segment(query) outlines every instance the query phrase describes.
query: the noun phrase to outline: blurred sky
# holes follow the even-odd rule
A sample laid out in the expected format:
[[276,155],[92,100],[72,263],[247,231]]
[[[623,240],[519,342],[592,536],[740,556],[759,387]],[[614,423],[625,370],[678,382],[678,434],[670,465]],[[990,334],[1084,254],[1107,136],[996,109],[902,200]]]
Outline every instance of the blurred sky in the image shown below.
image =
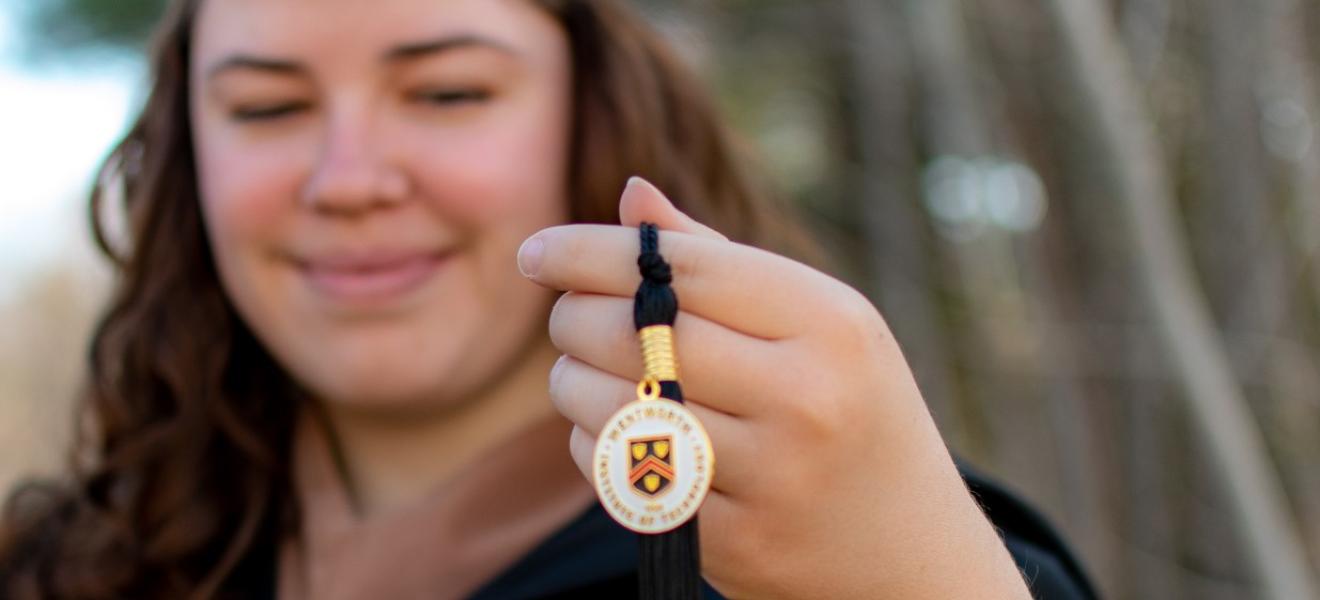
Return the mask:
[[0,302],[4,302],[44,268],[71,257],[72,248],[85,247],[90,238],[85,207],[94,169],[126,127],[131,109],[138,105],[137,84],[141,76],[141,65],[120,59],[113,61],[84,60],[74,65],[52,64],[31,65],[21,61],[19,26],[14,2],[0,2]]

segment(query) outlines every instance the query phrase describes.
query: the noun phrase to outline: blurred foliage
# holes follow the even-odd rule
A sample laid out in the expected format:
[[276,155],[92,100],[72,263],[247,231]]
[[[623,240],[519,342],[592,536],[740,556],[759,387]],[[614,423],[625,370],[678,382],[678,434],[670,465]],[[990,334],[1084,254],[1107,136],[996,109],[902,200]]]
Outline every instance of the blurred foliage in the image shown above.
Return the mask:
[[44,0],[21,6],[19,15],[24,35],[24,50],[28,58],[35,61],[78,59],[108,51],[137,53],[146,48],[152,24],[166,4],[166,0]]
[[[1197,426],[1172,353],[1154,333],[1157,318],[1139,293],[1141,261],[1116,207],[1113,174],[1135,155],[1106,148],[1081,130],[1085,112],[1047,7],[1060,0],[635,0],[711,83],[734,127],[752,139],[773,186],[790,193],[841,259],[840,275],[870,295],[885,315],[951,448],[1014,483],[1063,527],[1110,598],[1235,598],[1256,596],[1239,533],[1233,526],[1232,498]],[[1115,24],[1089,23],[1121,49],[1144,103],[1128,113],[1158,136],[1158,155],[1174,184],[1168,201],[1180,210],[1172,242],[1192,254],[1195,281],[1215,320],[1205,338],[1228,352],[1233,378],[1267,444],[1312,566],[1320,565],[1320,375],[1320,48],[1320,3],[1313,0],[1094,0],[1113,10]],[[164,0],[47,0],[25,11],[30,52],[55,59],[92,50],[139,51]]]

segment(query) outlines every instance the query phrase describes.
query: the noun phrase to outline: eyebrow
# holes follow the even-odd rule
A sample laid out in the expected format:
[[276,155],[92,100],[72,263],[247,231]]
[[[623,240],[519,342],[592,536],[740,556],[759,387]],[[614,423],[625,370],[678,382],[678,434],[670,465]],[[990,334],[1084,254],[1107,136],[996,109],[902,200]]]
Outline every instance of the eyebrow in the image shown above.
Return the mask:
[[207,70],[207,80],[213,79],[225,72],[233,70],[255,70],[274,74],[291,75],[298,75],[304,72],[303,66],[296,62],[276,59],[264,58],[240,54],[233,54],[215,64]]
[[[474,34],[459,34],[428,40],[403,44],[392,48],[383,54],[381,61],[387,63],[405,62],[428,56],[464,48],[488,48],[510,56],[518,57],[518,52],[506,44],[490,38]],[[273,74],[298,76],[305,74],[305,67],[296,61],[255,56],[235,53],[219,61],[207,70],[207,79],[213,79],[223,72],[239,69],[254,70]]]
[[450,36],[419,42],[400,45],[386,52],[383,58],[384,62],[395,62],[408,60],[461,48],[478,47],[489,48],[510,56],[517,56],[518,52],[507,44],[487,37],[469,33]]

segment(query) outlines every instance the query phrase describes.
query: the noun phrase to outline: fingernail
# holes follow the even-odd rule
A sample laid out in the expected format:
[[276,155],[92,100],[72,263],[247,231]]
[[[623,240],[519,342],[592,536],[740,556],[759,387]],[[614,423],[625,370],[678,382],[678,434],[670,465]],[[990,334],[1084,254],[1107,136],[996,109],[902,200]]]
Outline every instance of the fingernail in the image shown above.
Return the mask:
[[626,191],[635,187],[639,187],[650,190],[659,195],[663,196],[663,195],[656,186],[640,176],[631,176],[626,183],[625,190]]
[[534,236],[525,240],[518,252],[517,261],[520,272],[526,277],[530,278],[535,276],[538,272],[542,262],[544,251],[544,243],[539,238],[539,236]]
[[641,189],[644,193],[648,192],[658,197],[665,203],[672,207],[675,206],[672,200],[654,184],[642,177],[638,176],[633,176],[628,179],[625,189],[625,193],[634,188]]
[[561,355],[554,364],[549,375],[549,382],[551,386],[555,385],[562,368],[563,363],[567,360],[567,355]]

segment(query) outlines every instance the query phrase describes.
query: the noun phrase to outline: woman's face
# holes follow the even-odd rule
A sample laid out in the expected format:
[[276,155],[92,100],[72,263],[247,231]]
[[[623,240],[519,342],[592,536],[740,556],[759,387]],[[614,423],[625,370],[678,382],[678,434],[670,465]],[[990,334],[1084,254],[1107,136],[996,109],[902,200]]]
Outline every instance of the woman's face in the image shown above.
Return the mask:
[[248,325],[295,378],[325,401],[364,406],[439,406],[471,398],[512,368],[530,346],[545,340],[544,319],[552,295],[525,280],[516,269],[516,248],[532,232],[567,219],[566,181],[570,92],[569,52],[565,35],[552,17],[525,0],[209,0],[202,3],[193,34],[190,106],[202,206],[209,238],[224,289]]

